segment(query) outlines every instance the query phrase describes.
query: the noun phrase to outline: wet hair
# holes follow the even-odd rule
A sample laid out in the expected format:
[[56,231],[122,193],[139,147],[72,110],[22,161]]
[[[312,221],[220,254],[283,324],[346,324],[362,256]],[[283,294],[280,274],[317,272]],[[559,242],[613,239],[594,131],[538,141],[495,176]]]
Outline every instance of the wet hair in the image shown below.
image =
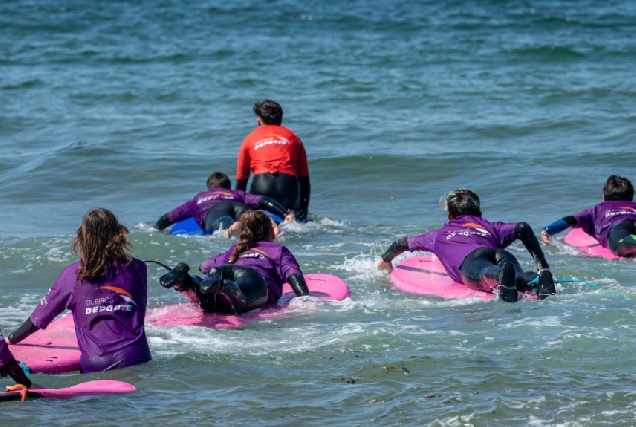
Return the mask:
[[634,188],[632,184],[629,180],[618,175],[611,175],[607,180],[604,186],[603,191],[604,200],[632,201],[634,196]]
[[221,172],[214,172],[208,177],[207,182],[207,186],[208,190],[215,187],[221,187],[231,189],[231,182],[228,176]]
[[253,109],[256,116],[260,118],[263,124],[270,125],[281,125],[283,117],[283,110],[280,104],[274,101],[266,99],[262,102],[255,103]]
[[119,223],[117,218],[110,210],[103,208],[96,208],[89,211],[83,218],[81,226],[77,230],[72,247],[72,252],[80,254],[80,264],[76,273],[79,280],[90,281],[102,277],[105,273],[106,268],[119,264],[128,265],[131,261],[131,256],[125,252],[132,249],[132,245],[127,237],[128,229]]
[[233,263],[237,261],[240,254],[248,250],[252,244],[262,241],[269,241],[272,234],[272,221],[270,217],[262,211],[248,211],[243,214],[240,220],[241,227],[240,242],[236,247],[228,262]]
[[473,191],[466,189],[456,189],[448,194],[446,198],[446,206],[451,218],[456,218],[459,216],[466,215],[481,216],[480,203],[479,197]]

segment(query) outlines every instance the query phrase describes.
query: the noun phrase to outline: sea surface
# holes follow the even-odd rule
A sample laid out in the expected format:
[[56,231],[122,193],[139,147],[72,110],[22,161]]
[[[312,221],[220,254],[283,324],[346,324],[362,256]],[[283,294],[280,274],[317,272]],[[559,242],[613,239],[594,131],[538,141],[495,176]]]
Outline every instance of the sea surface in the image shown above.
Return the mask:
[[[311,426],[636,426],[636,262],[585,257],[559,239],[545,251],[556,278],[593,282],[558,284],[558,295],[543,301],[449,300],[403,293],[392,286],[386,273],[375,268],[380,255],[396,237],[421,233],[442,226],[447,214],[438,207],[439,197],[462,186],[480,194],[484,216],[492,221],[527,221],[535,231],[559,218],[599,203],[603,185],[610,173],[636,180],[636,2],[626,0],[536,1],[252,1],[1,1],[0,11],[0,326],[6,334],[25,320],[65,266],[78,258],[69,251],[82,217],[92,207],[109,207],[129,229],[137,257],[173,265],[182,260],[194,266],[229,247],[232,241],[221,237],[174,237],[151,229],[158,217],[202,191],[209,173],[223,170],[234,180],[238,145],[256,125],[252,104],[269,97],[283,104],[284,124],[300,135],[308,151],[312,189],[310,212],[315,222],[284,228],[280,240],[296,255],[305,273],[330,273],[344,278],[352,290],[350,300],[292,305],[289,315],[226,330],[186,327],[147,327],[154,360],[147,365],[94,375],[34,376],[36,382],[49,387],[64,387],[95,378],[124,380],[138,387],[136,394],[0,404],[0,425],[114,426],[118,425]],[[158,285],[162,267],[149,266],[149,310],[179,302],[179,295]],[[533,267],[530,256],[519,242],[509,247],[526,269]]]

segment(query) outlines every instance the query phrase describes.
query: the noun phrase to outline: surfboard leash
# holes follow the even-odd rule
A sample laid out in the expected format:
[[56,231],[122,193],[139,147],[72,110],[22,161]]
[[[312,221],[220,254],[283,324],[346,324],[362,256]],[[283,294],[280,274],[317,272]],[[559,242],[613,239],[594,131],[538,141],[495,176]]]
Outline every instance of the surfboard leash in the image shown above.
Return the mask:
[[[555,279],[553,283],[584,283],[588,285],[597,290],[605,291],[609,294],[614,296],[622,300],[626,305],[631,302],[630,298],[623,295],[612,290],[604,289],[593,283],[588,281],[572,279]],[[538,283],[539,277],[527,283],[533,287]]]
[[173,270],[172,269],[172,268],[158,261],[152,260],[145,260],[144,263],[154,263],[159,265],[163,267],[169,271]]
[[591,282],[582,280],[576,280],[572,279],[568,280],[562,279],[564,280],[555,280],[555,283],[584,283],[588,285],[597,290],[602,290],[622,300],[626,305],[631,302],[630,298],[623,295],[612,290],[603,289]]

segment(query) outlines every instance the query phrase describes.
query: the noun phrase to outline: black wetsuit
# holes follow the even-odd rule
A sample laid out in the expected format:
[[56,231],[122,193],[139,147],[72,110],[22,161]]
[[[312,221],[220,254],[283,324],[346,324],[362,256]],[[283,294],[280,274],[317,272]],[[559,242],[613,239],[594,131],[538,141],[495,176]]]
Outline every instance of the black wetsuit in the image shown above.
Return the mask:
[[[270,173],[263,173],[254,176],[252,182],[250,189],[250,193],[269,197],[279,202],[287,209],[298,211],[297,220],[302,221],[306,220],[307,213],[310,195],[310,182],[308,177],[300,177],[279,173],[274,174]],[[244,180],[237,180],[237,184],[236,189],[245,191],[248,179]]]
[[238,221],[243,214],[251,208],[244,203],[233,201],[229,202],[218,202],[212,206],[206,215],[205,228],[206,232],[211,233],[215,231],[228,229],[235,221]]
[[[267,303],[269,292],[265,279],[254,269],[233,264],[224,264],[220,266],[211,268],[205,278],[188,274],[190,267],[184,263],[179,263],[176,267],[160,278],[161,285],[166,288],[174,287],[177,291],[186,293],[192,300],[198,302],[204,312],[214,312],[230,314],[238,314],[262,307]],[[288,283],[296,295],[309,295],[309,290],[302,274],[292,274],[288,279]]]
[[609,230],[608,237],[608,245],[611,250],[619,256],[624,257],[632,257],[636,256],[636,221],[632,220],[626,220],[614,226]]
[[537,278],[537,274],[533,272],[524,272],[517,259],[509,252],[503,249],[485,248],[474,249],[464,260],[461,267],[462,277],[465,283],[472,288],[481,290],[488,289],[493,289],[498,287],[499,283],[501,268],[505,263],[509,263],[514,266],[517,290],[524,292],[530,290],[529,282]]
[[[524,272],[515,256],[504,249],[483,247],[473,250],[464,260],[460,268],[464,282],[469,287],[480,290],[487,290],[495,288],[500,284],[502,266],[510,263],[514,268],[514,275],[517,291],[529,291],[531,286],[527,284],[538,277],[537,273],[531,272]],[[539,243],[530,226],[524,222],[520,222],[515,227],[515,238],[521,240],[524,245],[531,255],[539,269],[548,269],[549,267]]]

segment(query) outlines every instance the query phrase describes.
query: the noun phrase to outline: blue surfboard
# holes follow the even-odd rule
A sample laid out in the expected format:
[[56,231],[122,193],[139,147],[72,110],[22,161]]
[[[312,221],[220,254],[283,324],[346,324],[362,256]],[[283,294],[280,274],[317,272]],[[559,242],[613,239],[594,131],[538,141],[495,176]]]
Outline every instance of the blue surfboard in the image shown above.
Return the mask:
[[[196,222],[193,217],[189,217],[172,225],[168,234],[175,235],[200,236],[210,235],[214,233],[207,232],[199,226]],[[264,211],[267,215],[271,217],[276,223],[280,223],[284,220],[278,216],[268,211]]]

